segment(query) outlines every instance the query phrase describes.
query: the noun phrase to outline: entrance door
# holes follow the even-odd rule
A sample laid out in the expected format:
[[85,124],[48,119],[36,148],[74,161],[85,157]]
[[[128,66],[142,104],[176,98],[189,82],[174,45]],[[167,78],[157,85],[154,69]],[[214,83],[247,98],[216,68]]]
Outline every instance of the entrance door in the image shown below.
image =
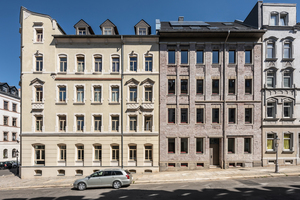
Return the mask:
[[209,146],[210,152],[210,165],[219,165],[219,138],[210,138],[210,148]]

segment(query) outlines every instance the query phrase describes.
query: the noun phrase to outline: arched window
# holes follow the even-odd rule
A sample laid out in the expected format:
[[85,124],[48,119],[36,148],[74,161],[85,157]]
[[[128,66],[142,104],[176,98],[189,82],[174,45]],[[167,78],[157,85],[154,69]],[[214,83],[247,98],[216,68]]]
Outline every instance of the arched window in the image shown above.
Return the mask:
[[8,151],[9,150],[5,149],[3,151],[3,158],[8,158]]
[[12,157],[15,158],[16,156],[16,149],[13,149],[12,152]]

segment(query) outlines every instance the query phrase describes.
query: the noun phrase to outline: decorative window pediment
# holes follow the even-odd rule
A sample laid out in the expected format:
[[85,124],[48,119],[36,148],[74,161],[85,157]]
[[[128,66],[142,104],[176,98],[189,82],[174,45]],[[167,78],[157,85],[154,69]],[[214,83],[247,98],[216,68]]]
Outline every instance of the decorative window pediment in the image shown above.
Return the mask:
[[152,80],[153,79],[148,78],[141,82],[141,85],[148,84],[154,85],[153,84],[156,82]]
[[36,84],[43,85],[45,82],[39,79],[40,78],[37,78],[33,79],[30,83],[30,85]]
[[126,82],[125,85],[132,85],[130,84],[138,85],[139,83],[139,81],[135,80],[137,79],[132,78]]

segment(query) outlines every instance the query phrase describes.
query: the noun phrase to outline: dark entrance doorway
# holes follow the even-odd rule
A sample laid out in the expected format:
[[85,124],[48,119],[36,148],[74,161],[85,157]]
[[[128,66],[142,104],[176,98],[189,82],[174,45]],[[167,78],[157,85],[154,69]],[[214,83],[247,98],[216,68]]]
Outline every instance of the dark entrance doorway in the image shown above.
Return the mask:
[[210,154],[210,165],[219,165],[219,138],[210,138],[210,144],[209,148]]

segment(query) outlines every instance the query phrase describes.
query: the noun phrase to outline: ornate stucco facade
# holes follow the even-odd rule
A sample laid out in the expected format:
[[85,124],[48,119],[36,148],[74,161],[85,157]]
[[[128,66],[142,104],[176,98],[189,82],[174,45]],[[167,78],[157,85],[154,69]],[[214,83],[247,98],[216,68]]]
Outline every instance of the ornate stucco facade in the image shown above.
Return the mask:
[[99,26],[103,35],[96,35],[93,30],[85,21],[81,20],[75,24],[75,35],[67,35],[54,19],[47,15],[31,12],[22,6],[20,15],[21,51],[22,126],[21,134],[22,142],[22,158],[21,177],[25,178],[42,176],[46,177],[63,175],[67,176],[82,175],[88,175],[97,170],[112,167],[123,167],[134,172],[158,172],[159,130],[159,55],[158,36],[151,35],[151,27],[142,19],[135,27],[136,35],[119,35],[117,27],[108,19]]

